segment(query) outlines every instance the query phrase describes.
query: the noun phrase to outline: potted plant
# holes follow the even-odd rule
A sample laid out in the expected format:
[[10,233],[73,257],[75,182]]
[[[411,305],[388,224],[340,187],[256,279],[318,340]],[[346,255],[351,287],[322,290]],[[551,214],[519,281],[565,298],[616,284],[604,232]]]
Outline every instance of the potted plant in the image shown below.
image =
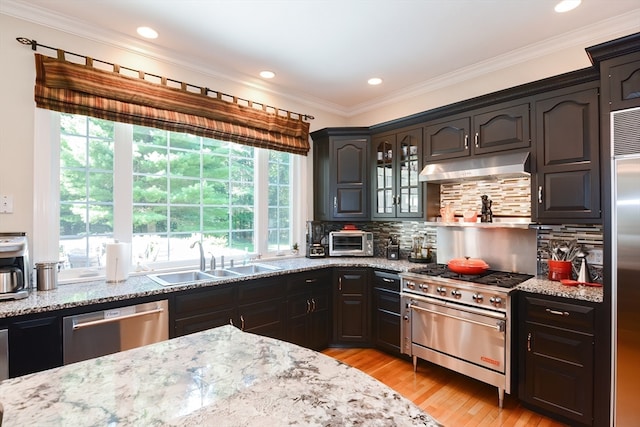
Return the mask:
[[297,255],[299,252],[299,246],[297,242],[293,244],[291,252],[292,254]]

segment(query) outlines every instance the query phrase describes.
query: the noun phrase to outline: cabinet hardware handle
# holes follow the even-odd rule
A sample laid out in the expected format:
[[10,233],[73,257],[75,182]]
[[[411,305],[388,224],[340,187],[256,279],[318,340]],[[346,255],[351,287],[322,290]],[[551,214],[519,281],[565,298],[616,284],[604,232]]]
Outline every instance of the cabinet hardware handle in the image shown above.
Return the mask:
[[383,281],[389,283],[393,283],[394,281],[392,279],[386,278],[382,278]]
[[465,135],[464,142],[464,146],[465,150],[468,150],[469,148],[468,139],[468,135]]
[[306,313],[310,313],[311,311],[311,304],[309,300],[305,301],[307,302],[307,309]]
[[334,209],[337,209],[337,196],[334,196]]
[[342,289],[342,277],[340,277],[339,280],[339,291],[343,290]]
[[479,134],[477,131],[475,134],[475,147],[478,148],[479,148]]
[[565,311],[561,311],[553,310],[548,308],[544,310],[550,314],[564,316],[569,316],[570,314],[570,313]]
[[543,187],[541,186],[539,186],[538,191],[538,203],[541,204],[543,203]]
[[312,298],[311,301],[312,305],[310,306],[312,307],[311,310],[313,312],[315,312],[316,307],[316,303],[314,298]]
[[154,314],[161,313],[165,310],[161,308],[154,309],[142,312],[138,312],[131,314],[118,316],[110,318],[102,319],[78,323],[74,321],[72,329],[76,330],[84,328],[103,324],[110,323],[118,322],[122,320]]
[[241,324],[241,330],[244,331],[245,329],[245,321],[243,315],[240,316]]
[[233,318],[231,318],[229,319],[229,323],[231,326],[235,326],[233,320]]
[[399,195],[397,195],[396,198],[396,205],[400,205],[401,196]]
[[313,283],[317,282],[317,279],[306,279],[305,282],[308,283]]
[[531,352],[531,340],[532,336],[531,333],[528,333],[527,340],[527,351],[530,352]]

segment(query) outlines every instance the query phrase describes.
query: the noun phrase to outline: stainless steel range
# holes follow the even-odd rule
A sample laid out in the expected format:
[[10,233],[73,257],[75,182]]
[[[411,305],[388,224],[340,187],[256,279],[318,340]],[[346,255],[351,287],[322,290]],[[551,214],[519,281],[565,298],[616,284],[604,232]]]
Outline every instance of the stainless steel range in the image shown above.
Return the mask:
[[440,365],[498,387],[499,407],[503,406],[504,392],[511,393],[511,300],[509,294],[517,284],[529,279],[534,275],[489,270],[479,275],[460,275],[449,270],[446,265],[434,264],[417,271],[400,274],[402,303],[404,320],[402,324],[402,352],[412,357],[415,371],[418,358]]

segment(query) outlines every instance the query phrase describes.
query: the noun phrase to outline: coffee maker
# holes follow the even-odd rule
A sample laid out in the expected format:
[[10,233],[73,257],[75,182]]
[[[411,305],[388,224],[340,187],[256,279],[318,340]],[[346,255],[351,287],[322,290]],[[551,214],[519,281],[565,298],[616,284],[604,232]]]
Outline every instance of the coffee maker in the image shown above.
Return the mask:
[[321,222],[315,221],[307,221],[306,248],[306,257],[311,258],[316,258],[325,257],[327,252],[325,231],[324,230],[324,226]]
[[15,299],[26,298],[31,287],[31,267],[29,259],[28,243],[26,233],[17,232],[15,233],[0,233],[0,300]]

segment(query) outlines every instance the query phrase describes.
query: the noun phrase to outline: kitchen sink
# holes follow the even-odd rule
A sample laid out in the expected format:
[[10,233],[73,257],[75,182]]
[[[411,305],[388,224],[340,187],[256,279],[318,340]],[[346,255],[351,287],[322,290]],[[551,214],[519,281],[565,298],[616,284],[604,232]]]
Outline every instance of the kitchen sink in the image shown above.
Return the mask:
[[[150,279],[163,286],[168,286],[189,283],[203,281],[210,281],[215,280],[221,277],[220,275],[216,276],[211,274],[195,270],[197,271],[187,271],[157,274],[147,275]],[[233,274],[234,276],[238,276],[238,274]]]
[[244,275],[248,275],[266,272],[277,271],[282,269],[276,266],[269,265],[263,264],[250,264],[248,265],[239,266],[233,267],[229,267],[227,270],[238,273]]

